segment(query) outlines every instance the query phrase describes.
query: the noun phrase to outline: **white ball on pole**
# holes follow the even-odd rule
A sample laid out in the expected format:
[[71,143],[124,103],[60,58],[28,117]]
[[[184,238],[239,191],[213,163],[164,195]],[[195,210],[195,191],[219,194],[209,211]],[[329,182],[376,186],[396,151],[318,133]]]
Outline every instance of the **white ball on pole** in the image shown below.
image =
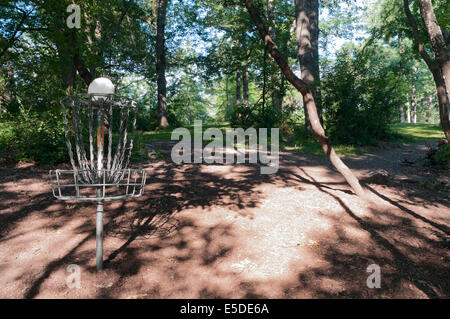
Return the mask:
[[[88,88],[88,94],[93,94],[94,96],[94,100],[97,100],[98,98],[102,98],[102,94],[114,94],[115,90],[115,88],[112,82],[107,78],[101,77],[93,80],[90,84]],[[96,94],[100,94],[97,97]]]

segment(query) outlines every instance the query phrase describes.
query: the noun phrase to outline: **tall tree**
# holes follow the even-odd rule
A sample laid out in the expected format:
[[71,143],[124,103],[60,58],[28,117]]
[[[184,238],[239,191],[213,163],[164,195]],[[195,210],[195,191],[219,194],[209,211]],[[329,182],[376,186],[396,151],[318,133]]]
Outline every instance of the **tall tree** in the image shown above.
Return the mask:
[[239,66],[236,70],[236,105],[238,108],[241,104],[241,69]]
[[[274,110],[281,113],[282,101],[281,82],[279,76],[276,72],[272,72],[270,77],[271,79],[271,84],[273,88],[272,91],[272,102]],[[275,15],[274,0],[267,0],[267,16],[269,21],[268,31],[270,36],[272,37],[273,41],[277,41],[277,38],[274,26],[275,24]]]
[[417,105],[418,101],[417,94],[417,88],[416,84],[417,80],[417,67],[413,66],[413,81],[411,91],[411,100],[410,102],[411,106],[410,110],[411,114],[409,115],[410,117],[411,123],[417,123]]
[[167,89],[167,85],[165,73],[166,65],[166,58],[165,37],[166,15],[167,10],[168,0],[157,0],[157,20],[156,43],[156,75],[158,91],[158,124],[160,128],[166,128],[170,125],[167,120],[167,100],[166,95]]
[[[320,76],[319,67],[319,0],[295,0],[296,36],[301,73],[301,78],[310,88],[315,99],[317,108],[319,113],[319,118],[321,118]],[[305,124],[307,129],[311,130],[310,120],[307,114],[306,107],[306,102],[304,99],[303,103],[305,112]]]
[[435,57],[433,59],[426,50],[425,46],[421,39],[416,21],[410,9],[409,0],[403,0],[404,10],[411,28],[412,34],[416,48],[420,55],[427,65],[431,72],[436,86],[440,113],[441,124],[446,138],[450,143],[450,55],[447,48],[448,43],[439,25],[430,0],[419,0],[419,4],[420,14]]
[[242,81],[243,87],[243,103],[244,107],[248,107],[249,105],[249,74],[248,67],[246,64],[243,68],[243,83]]
[[321,124],[313,94],[308,84],[296,76],[283,57],[277,47],[268,33],[265,25],[253,3],[253,0],[246,0],[245,5],[269,53],[278,65],[288,81],[302,94],[306,107],[307,113],[309,117],[312,129],[324,152],[335,168],[342,174],[353,190],[358,196],[365,199],[366,195],[358,180],[353,173],[342,161],[336,153],[329,141]]

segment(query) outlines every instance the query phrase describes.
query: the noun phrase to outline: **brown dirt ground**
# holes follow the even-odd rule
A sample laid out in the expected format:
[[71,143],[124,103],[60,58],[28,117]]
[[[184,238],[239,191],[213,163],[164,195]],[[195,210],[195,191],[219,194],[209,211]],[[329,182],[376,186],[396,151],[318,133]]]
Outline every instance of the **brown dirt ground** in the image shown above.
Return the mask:
[[[449,172],[424,170],[418,163],[426,151],[427,143],[417,143],[403,147],[346,159],[347,164],[361,177],[373,168],[384,168],[392,177],[392,183],[385,185],[367,184],[367,189],[376,205],[367,205],[354,196],[342,177],[332,170],[323,157],[283,152],[278,173],[271,175],[260,175],[258,165],[206,165],[192,164],[176,165],[165,159],[152,160],[142,165],[149,172],[144,196],[136,200],[128,200],[105,205],[105,270],[98,274],[95,269],[95,204],[56,201],[52,196],[47,180],[48,169],[25,165],[0,169],[0,297],[5,298],[448,298],[450,294],[450,223]],[[67,268],[71,263],[81,266],[81,289],[69,289],[66,284]],[[366,284],[369,264],[378,264],[381,268],[381,289],[369,289]],[[428,176],[438,178],[445,186],[437,190],[423,189],[419,181]],[[416,163],[411,168],[399,165],[403,156]]]

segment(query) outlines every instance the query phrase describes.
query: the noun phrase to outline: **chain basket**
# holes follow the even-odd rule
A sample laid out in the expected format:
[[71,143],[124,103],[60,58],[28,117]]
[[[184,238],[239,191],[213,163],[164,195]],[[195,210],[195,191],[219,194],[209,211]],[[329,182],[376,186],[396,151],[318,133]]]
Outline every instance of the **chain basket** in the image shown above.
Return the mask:
[[71,164],[75,172],[77,182],[87,184],[113,183],[117,183],[122,179],[123,168],[128,167],[133,145],[136,120],[136,102],[128,98],[112,94],[100,94],[80,94],[66,97],[61,102],[63,109],[63,117],[65,129],[65,136]]
[[89,86],[88,93],[68,96],[61,100],[66,142],[70,160],[73,170],[50,170],[51,187],[54,197],[61,200],[69,200],[97,202],[96,225],[96,266],[98,271],[103,270],[103,202],[108,201],[139,197],[143,194],[146,178],[146,170],[129,169],[128,167],[133,146],[137,111],[137,103],[131,99],[114,94],[114,87],[111,81],[105,78],[97,78]]

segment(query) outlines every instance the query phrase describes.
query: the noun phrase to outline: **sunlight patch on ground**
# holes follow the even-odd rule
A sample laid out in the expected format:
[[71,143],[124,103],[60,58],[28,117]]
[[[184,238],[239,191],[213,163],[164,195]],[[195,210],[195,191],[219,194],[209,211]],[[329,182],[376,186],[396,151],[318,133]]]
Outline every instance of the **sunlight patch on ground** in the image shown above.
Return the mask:
[[[307,191],[301,191],[291,188],[278,188],[268,193],[261,206],[252,211],[253,220],[239,218],[239,223],[235,224],[238,233],[245,234],[247,239],[241,243],[232,259],[221,265],[222,269],[230,269],[247,280],[260,280],[285,279],[295,275],[291,267],[293,263],[297,265],[296,270],[313,262],[314,257],[310,250],[322,244],[317,238],[319,233],[324,233],[330,230],[332,226],[325,215],[320,214],[320,210],[329,209],[334,210],[339,208],[331,202],[318,204],[312,193],[308,196]],[[286,202],[291,203],[287,207]]]

